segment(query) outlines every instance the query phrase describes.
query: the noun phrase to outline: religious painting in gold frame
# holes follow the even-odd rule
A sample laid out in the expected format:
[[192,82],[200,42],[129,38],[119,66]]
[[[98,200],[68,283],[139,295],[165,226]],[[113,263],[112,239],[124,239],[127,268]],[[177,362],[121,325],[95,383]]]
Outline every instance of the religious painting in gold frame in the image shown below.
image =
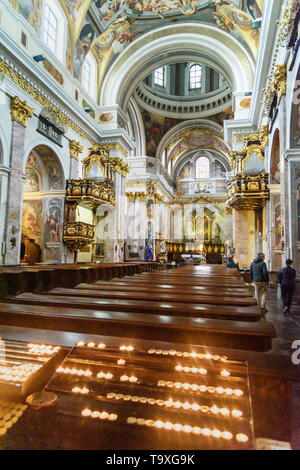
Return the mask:
[[104,258],[105,256],[105,242],[94,243],[94,256],[97,258]]

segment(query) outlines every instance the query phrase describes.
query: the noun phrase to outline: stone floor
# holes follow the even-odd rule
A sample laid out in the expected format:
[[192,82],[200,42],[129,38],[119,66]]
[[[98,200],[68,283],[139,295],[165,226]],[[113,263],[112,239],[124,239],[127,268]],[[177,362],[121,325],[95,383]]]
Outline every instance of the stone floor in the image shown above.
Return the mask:
[[273,349],[269,352],[281,354],[291,355],[293,351],[291,347],[294,340],[300,340],[300,305],[292,305],[291,313],[287,318],[283,314],[283,308],[281,300],[277,298],[277,291],[274,289],[270,289],[267,300],[267,307],[268,311],[266,316],[266,320],[270,321],[274,324],[277,334],[277,338],[273,342]]
[[[273,346],[272,353],[284,354],[292,356],[293,351],[292,344],[294,340],[300,340],[300,305],[292,305],[291,313],[287,318],[283,314],[283,309],[281,300],[277,298],[276,290],[270,288],[267,304],[268,311],[266,319],[274,323],[278,337],[273,342]],[[292,384],[292,436],[292,446],[294,450],[300,450],[300,382]],[[300,374],[300,364],[299,367],[299,376]]]

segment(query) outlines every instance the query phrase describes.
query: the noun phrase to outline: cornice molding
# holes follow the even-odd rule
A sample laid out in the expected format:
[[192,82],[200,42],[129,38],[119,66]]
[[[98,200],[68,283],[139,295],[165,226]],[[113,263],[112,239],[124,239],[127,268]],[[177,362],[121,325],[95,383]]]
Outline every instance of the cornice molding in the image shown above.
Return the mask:
[[11,170],[11,168],[3,165],[0,165],[0,175],[3,175],[8,176],[10,174]]
[[[18,77],[31,88],[33,93],[31,96],[40,102],[34,95],[43,97],[43,100],[47,100],[49,105],[59,110],[67,119],[71,120],[78,129],[77,133],[86,135],[83,137],[92,142],[102,137],[101,129],[65,91],[57,82],[20,47],[16,44],[8,34],[0,27],[0,40],[2,47],[7,52],[0,55],[0,64],[3,63],[10,70],[13,75]],[[6,73],[1,70],[2,73],[13,81],[25,91],[20,82],[19,83]]]
[[[30,86],[32,92],[30,96],[43,106],[47,106],[59,112],[64,118],[64,120],[70,123],[69,127],[80,136],[94,144],[104,139],[121,139],[123,144],[128,151],[135,148],[135,143],[128,135],[124,128],[111,129],[107,130],[103,128],[91,118],[87,114],[51,76],[47,72],[44,68],[39,65],[17,44],[12,39],[0,25],[0,42],[5,52],[0,54],[0,66],[2,61],[13,73],[15,80],[10,76],[0,70],[0,72],[21,88],[27,95]],[[92,105],[97,111],[106,109],[98,106],[94,101]],[[75,86],[81,88],[80,82],[76,81]],[[122,114],[125,121],[127,120],[127,116]],[[65,67],[64,72],[70,75]],[[118,112],[121,113],[120,108],[118,105]],[[76,79],[70,76],[73,82]]]

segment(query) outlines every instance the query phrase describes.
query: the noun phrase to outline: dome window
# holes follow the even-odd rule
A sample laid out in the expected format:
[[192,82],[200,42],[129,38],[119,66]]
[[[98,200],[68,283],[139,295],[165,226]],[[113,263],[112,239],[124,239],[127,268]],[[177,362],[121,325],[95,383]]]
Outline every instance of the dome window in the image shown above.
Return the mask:
[[199,89],[201,88],[202,80],[202,70],[201,65],[197,64],[195,64],[191,66],[189,70],[189,88],[190,90]]
[[159,67],[159,68],[155,70],[154,75],[154,84],[157,85],[162,86],[160,87],[165,87],[165,71],[164,67]]

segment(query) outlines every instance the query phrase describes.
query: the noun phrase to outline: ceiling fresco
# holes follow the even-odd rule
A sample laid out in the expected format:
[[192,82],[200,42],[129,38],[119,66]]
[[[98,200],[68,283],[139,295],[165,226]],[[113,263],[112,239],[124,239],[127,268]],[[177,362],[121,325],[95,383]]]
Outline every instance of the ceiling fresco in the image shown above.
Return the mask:
[[259,35],[259,30],[252,28],[253,21],[262,15],[263,0],[235,0],[231,1],[215,0],[201,0],[197,2],[193,0],[100,0],[91,4],[87,17],[92,18],[101,30],[100,34],[94,38],[90,45],[99,62],[99,87],[110,63],[120,53],[138,36],[162,26],[162,20],[164,25],[180,21],[199,21],[212,24],[232,34],[244,43],[255,57],[258,49]]
[[[188,21],[209,23],[228,32],[244,43],[255,58],[257,52],[259,37],[259,29],[252,29],[253,20],[262,16],[263,0],[121,0],[59,0],[68,21],[68,37],[67,66],[69,70],[76,78],[80,79],[82,63],[90,50],[98,61],[99,73],[98,87],[99,87],[110,64],[136,37],[161,26],[178,22]],[[34,28],[38,33],[40,32],[43,0],[9,0],[18,11]]]
[[200,128],[187,129],[175,136],[168,148],[168,161],[172,159],[174,164],[192,150],[201,149],[210,150],[214,150],[228,158],[230,150],[228,146],[224,143],[223,136],[215,131],[199,127]]
[[[168,148],[168,156],[172,158],[184,154],[187,149],[196,148],[202,149],[205,148],[216,149],[226,156],[228,156],[229,148],[224,142],[223,136],[216,133],[206,130],[197,128],[191,132],[187,133],[187,131],[174,135],[172,142]],[[186,119],[180,119],[166,118],[162,116],[154,114],[144,110],[141,110],[144,125],[146,140],[146,154],[153,157],[157,156],[157,152],[160,142],[169,130],[185,120]],[[210,117],[206,120],[211,121],[223,126],[224,120],[233,119],[233,113],[231,107]]]

